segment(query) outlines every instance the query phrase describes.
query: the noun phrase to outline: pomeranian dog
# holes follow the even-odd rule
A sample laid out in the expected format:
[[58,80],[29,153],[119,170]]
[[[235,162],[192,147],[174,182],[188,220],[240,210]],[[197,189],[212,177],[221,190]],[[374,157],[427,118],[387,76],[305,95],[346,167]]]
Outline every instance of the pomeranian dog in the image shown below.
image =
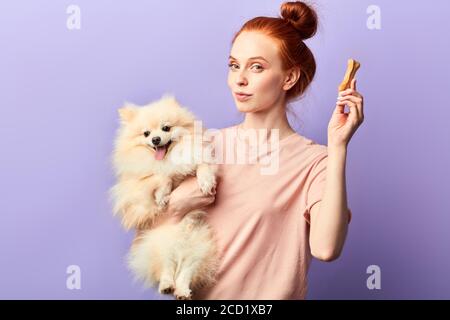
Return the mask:
[[196,175],[199,187],[205,195],[215,194],[217,168],[212,159],[204,149],[202,132],[196,133],[194,129],[196,118],[188,109],[184,107],[171,95],[166,94],[159,100],[144,106],[128,104],[119,109],[120,126],[118,130],[113,153],[113,166],[117,180],[110,192],[114,213],[120,215],[122,224],[125,229],[143,230],[133,243],[127,258],[129,267],[135,275],[135,279],[143,281],[146,286],[155,286],[159,284],[159,292],[165,294],[174,294],[177,299],[192,299],[193,292],[201,287],[213,284],[218,267],[217,247],[213,232],[203,219],[206,213],[201,210],[194,210],[186,214],[179,223],[166,224],[158,222],[164,214],[168,203],[171,191],[175,188],[189,175]]

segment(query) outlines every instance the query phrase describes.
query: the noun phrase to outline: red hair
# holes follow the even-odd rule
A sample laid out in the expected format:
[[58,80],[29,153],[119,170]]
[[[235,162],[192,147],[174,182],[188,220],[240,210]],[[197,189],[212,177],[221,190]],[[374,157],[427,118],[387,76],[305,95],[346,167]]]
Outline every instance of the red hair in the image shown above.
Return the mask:
[[278,44],[279,54],[282,61],[283,70],[286,71],[294,67],[299,67],[300,71],[300,77],[294,86],[287,91],[285,100],[290,101],[302,96],[313,79],[316,71],[316,63],[313,54],[303,41],[316,34],[318,21],[316,12],[308,5],[301,1],[294,2],[286,2],[281,5],[281,17],[266,17],[262,16],[253,18],[245,23],[232,39],[232,45],[241,32],[247,31],[258,31],[272,38]]

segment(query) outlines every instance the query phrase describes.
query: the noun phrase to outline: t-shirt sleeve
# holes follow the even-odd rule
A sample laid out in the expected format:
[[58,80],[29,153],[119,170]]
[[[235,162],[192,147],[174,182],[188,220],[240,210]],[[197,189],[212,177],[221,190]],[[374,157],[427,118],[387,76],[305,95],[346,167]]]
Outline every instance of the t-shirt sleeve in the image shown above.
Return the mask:
[[[327,170],[328,154],[326,150],[313,163],[305,185],[307,194],[306,195],[306,207],[304,211],[303,216],[310,225],[310,216],[312,207],[318,204],[322,199],[326,184],[326,176]],[[348,209],[348,223],[350,223],[352,215],[351,211],[352,210]]]

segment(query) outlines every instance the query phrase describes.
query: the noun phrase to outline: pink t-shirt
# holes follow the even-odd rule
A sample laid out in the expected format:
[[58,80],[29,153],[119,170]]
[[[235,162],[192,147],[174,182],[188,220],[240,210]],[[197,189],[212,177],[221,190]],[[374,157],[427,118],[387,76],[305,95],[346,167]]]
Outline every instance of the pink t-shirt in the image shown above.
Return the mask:
[[[278,168],[275,174],[262,174],[262,167],[268,168],[268,164],[261,161],[249,164],[225,163],[219,165],[219,176],[215,202],[204,209],[208,212],[206,219],[215,232],[222,258],[218,274],[218,281],[214,286],[203,289],[194,294],[194,299],[304,299],[307,292],[307,273],[312,258],[309,245],[309,214],[311,207],[321,201],[326,182],[327,147],[295,133],[280,140],[277,148],[270,148],[263,156],[278,150]],[[252,150],[238,134],[237,125],[220,130],[227,139],[231,138],[231,145],[239,146],[234,149],[248,153]],[[223,139],[215,138],[216,155],[219,149],[224,156],[233,154],[223,146],[230,144]],[[349,211],[349,222],[352,215]]]

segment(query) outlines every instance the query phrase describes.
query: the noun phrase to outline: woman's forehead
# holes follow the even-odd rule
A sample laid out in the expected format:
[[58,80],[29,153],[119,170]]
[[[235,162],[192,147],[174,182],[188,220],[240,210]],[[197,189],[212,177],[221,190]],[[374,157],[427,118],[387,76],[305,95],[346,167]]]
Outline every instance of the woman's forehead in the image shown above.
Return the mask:
[[253,57],[262,57],[270,63],[278,59],[278,50],[275,41],[269,37],[263,34],[255,32],[242,32],[236,39],[232,47],[230,55],[231,56],[236,59],[240,62],[245,62],[249,59]]

